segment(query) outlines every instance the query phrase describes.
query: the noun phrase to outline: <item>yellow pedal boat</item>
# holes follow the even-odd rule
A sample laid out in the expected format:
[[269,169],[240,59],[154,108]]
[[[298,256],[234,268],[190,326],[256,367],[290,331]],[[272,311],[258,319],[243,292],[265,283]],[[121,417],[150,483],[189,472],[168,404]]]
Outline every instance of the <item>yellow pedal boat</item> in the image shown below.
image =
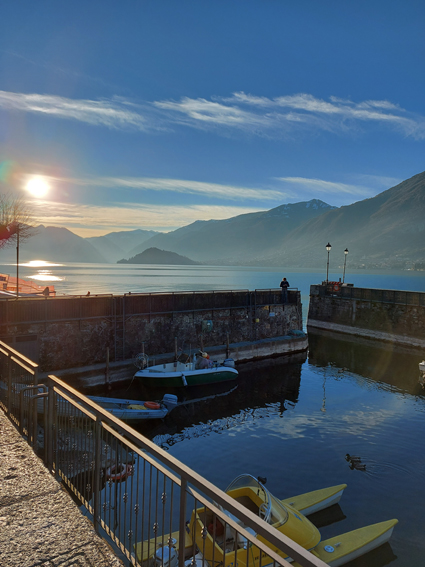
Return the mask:
[[[391,520],[368,526],[322,541],[319,530],[306,516],[324,509],[338,503],[347,485],[343,484],[330,487],[279,500],[268,491],[260,480],[250,475],[240,475],[226,488],[226,493],[288,537],[332,567],[338,567],[380,546],[389,540],[397,520]],[[272,559],[240,535],[235,533],[229,526],[219,525],[220,520],[210,509],[202,507],[193,511],[185,538],[185,557],[191,556],[197,548],[203,555],[203,564],[212,567],[233,567],[236,561],[237,567],[256,567],[263,566],[273,563]],[[173,545],[177,554],[179,544],[178,531],[164,537],[161,536],[135,545],[135,551],[140,564],[148,561],[150,565],[156,549],[168,543],[169,537],[174,538]],[[256,534],[232,515],[224,512],[235,522],[288,561],[293,560],[270,544],[261,536]],[[299,567],[298,563],[293,563],[294,567]]]
[[[285,516],[286,507],[294,509],[295,513],[300,517],[299,511],[304,515],[312,514],[338,503],[347,485],[342,484],[329,487],[306,493],[289,498],[280,501],[276,499],[261,485],[265,491],[264,498],[257,503],[263,505],[265,501],[274,502],[276,508],[283,508],[282,512]],[[173,546],[177,551],[180,547],[179,536],[179,530],[163,536],[158,536],[145,541],[136,543],[134,547],[138,561],[143,564],[153,564],[152,560],[157,549],[163,546],[167,546],[169,541],[174,541]],[[192,535],[200,531],[194,531],[194,524],[195,512],[194,510],[188,531],[185,534],[185,557],[189,557],[193,554],[194,544]],[[228,487],[227,492],[231,489],[240,490],[235,486],[235,483],[244,485],[248,479],[251,486],[249,494],[252,495],[258,491],[259,481],[249,475],[244,475],[239,477]],[[315,526],[305,518],[305,524],[313,540],[317,544],[320,540],[320,534]],[[202,508],[196,511],[199,520]],[[204,523],[200,522],[199,528],[202,529]]]

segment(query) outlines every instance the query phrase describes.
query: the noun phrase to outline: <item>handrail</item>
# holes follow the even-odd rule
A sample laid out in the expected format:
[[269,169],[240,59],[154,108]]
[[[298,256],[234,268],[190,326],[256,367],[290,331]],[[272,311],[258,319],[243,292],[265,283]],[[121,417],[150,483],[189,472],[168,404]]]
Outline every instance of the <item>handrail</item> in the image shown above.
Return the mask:
[[[216,518],[235,531],[235,548],[230,551],[223,547],[223,567],[229,567],[237,561],[237,534],[251,542],[250,555],[242,550],[246,557],[246,567],[265,567],[271,565],[289,567],[287,555],[304,567],[326,567],[325,563],[261,519],[254,513],[164,450],[54,375],[48,375],[48,412],[44,403],[44,458],[47,465],[88,511],[98,532],[106,534],[133,566],[141,566],[162,545],[171,547],[172,526],[178,521],[178,531],[174,532],[181,543],[178,551],[181,566],[188,555],[194,555],[200,544],[207,537],[213,538],[214,549],[218,549],[215,532],[209,537],[207,517]],[[24,387],[20,396],[21,425],[24,420],[25,391],[47,387],[43,385],[32,384]],[[5,362],[20,367],[17,361],[0,353],[0,365]],[[186,523],[188,509],[193,509],[191,531],[188,535]],[[33,421],[37,425],[36,394],[29,401],[29,407],[34,404]],[[246,527],[252,528],[263,540],[257,539]],[[253,549],[259,555],[254,562],[252,553]],[[200,526],[203,539],[198,541]],[[233,515],[238,521],[228,516],[224,510]],[[28,431],[28,442],[32,436]]]
[[[49,379],[54,386],[55,391],[67,391],[72,397],[67,396],[71,401],[73,397],[78,406],[82,403],[92,412],[96,414],[96,420],[104,430],[131,450],[133,455],[137,455],[154,466],[158,471],[165,475],[179,486],[183,485],[180,479],[186,479],[190,484],[187,490],[191,496],[214,512],[219,517],[233,528],[242,533],[241,526],[233,522],[218,508],[212,504],[208,499],[212,500],[227,510],[247,525],[254,528],[256,533],[262,536],[273,546],[285,552],[305,567],[326,567],[325,563],[313,556],[298,544],[263,521],[256,515],[197,473],[146,438],[129,426],[96,404],[55,376],[49,375]],[[279,564],[284,566],[289,565],[282,557],[272,552],[267,545],[255,541],[255,545]],[[252,535],[244,530],[243,535],[251,540]],[[185,531],[185,526],[180,526],[181,530]],[[198,489],[205,495],[199,494]]]

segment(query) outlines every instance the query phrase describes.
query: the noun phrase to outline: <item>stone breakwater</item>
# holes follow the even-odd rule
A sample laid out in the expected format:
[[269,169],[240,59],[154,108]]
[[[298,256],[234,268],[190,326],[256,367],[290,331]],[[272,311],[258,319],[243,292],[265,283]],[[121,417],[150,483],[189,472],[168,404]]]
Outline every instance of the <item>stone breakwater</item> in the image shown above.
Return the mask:
[[3,341],[39,365],[39,372],[52,372],[72,368],[77,368],[104,362],[107,356],[110,362],[118,362],[133,358],[143,350],[151,357],[174,351],[176,338],[178,348],[187,351],[203,347],[207,350],[220,345],[273,339],[302,329],[302,308],[300,292],[296,290],[288,290],[288,303],[282,304],[281,289],[275,290],[164,293],[117,296],[33,298],[20,298],[18,302],[14,300],[1,300],[0,305],[0,335]]
[[33,567],[37,566],[54,567],[67,567],[75,564],[81,567],[123,567],[123,563],[117,557],[107,543],[98,536],[89,520],[83,516],[71,497],[54,478],[0,409],[0,509],[0,566],[5,567]]
[[317,328],[374,339],[390,343],[425,348],[425,293],[404,291],[346,287],[337,285],[337,291],[328,285],[311,285],[310,290],[310,297],[307,328]]

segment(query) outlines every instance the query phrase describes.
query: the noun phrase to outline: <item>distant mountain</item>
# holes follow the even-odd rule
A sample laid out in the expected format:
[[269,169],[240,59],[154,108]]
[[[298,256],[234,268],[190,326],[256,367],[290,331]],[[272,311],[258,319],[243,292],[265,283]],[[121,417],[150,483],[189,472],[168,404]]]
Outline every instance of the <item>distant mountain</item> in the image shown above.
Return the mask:
[[252,262],[253,258],[261,258],[265,255],[272,255],[276,249],[292,231],[309,220],[335,208],[319,200],[292,204],[286,204],[267,211],[246,214],[223,220],[198,221],[169,233],[159,233],[135,248],[129,253],[136,254],[152,246],[173,251],[190,257],[198,261],[211,263],[242,264]]
[[117,263],[144,264],[180,265],[196,265],[200,262],[196,262],[188,258],[175,253],[155,248],[150,248],[128,260],[123,259],[118,261]]
[[90,237],[86,239],[89,242],[96,248],[101,255],[107,258],[109,262],[117,262],[119,259],[130,256],[131,250],[137,246],[142,244],[153,236],[159,233],[152,231],[137,229],[138,230],[114,232],[98,237]]
[[332,246],[330,254],[330,269],[342,266],[344,259],[344,249],[348,247],[349,253],[347,260],[349,266],[356,267],[404,268],[416,262],[425,260],[425,171],[371,198],[327,212],[292,231],[279,245],[274,254],[264,258],[265,265],[300,266],[319,267],[325,264],[327,257],[325,248],[328,241]]
[[[27,240],[20,242],[19,255],[20,260],[25,262],[38,259],[54,262],[100,263],[106,263],[107,261],[103,255],[98,252],[87,239],[81,238],[65,228],[57,227],[47,227],[40,225],[34,231],[33,235]],[[16,244],[0,249],[0,263],[11,262],[16,262]]]
[[[327,255],[325,247],[329,241],[332,246],[330,257],[330,271],[342,272],[344,249],[348,247],[347,268],[404,268],[425,265],[425,171],[373,197],[344,207],[336,208],[318,200],[282,205],[271,210],[241,215],[225,220],[198,221],[169,233],[139,230],[110,233],[102,237],[82,238],[64,228],[40,226],[35,235],[20,245],[20,260],[25,261],[40,259],[51,261],[99,263],[117,261],[125,257],[138,262],[138,255],[149,249],[159,249],[152,257],[142,256],[142,262],[158,263],[158,252],[173,253],[204,264],[229,265],[278,266],[285,270],[293,267],[326,268]],[[16,261],[16,247],[12,246],[0,249],[0,264]],[[175,263],[169,258],[160,258],[159,263]]]

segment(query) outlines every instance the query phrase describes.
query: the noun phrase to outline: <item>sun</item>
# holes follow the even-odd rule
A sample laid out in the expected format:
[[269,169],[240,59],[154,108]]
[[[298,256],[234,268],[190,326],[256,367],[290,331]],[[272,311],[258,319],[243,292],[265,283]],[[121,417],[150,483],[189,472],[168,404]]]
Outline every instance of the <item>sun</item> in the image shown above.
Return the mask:
[[45,196],[50,190],[50,186],[48,182],[44,177],[40,176],[31,176],[28,180],[25,186],[26,191],[28,191],[33,197],[37,198],[41,198]]

